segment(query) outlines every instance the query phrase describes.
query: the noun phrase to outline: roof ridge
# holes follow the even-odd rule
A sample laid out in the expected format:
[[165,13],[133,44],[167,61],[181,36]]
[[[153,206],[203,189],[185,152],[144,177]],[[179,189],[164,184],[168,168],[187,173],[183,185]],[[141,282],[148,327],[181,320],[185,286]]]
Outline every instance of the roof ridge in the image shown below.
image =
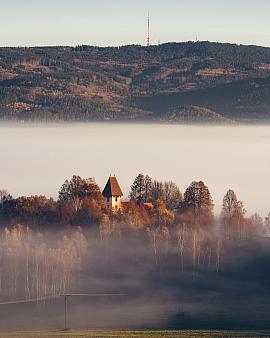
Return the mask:
[[102,193],[104,197],[111,197],[113,196],[122,197],[123,195],[122,191],[118,182],[116,176],[110,176]]

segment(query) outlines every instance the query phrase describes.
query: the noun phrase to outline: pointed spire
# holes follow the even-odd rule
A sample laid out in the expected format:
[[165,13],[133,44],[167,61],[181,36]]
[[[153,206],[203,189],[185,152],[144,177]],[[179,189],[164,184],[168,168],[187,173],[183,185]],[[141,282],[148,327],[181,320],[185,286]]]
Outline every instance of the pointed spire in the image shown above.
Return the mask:
[[106,185],[102,193],[104,197],[111,197],[115,196],[118,197],[122,197],[123,195],[122,191],[120,187],[116,177],[114,176],[110,176]]

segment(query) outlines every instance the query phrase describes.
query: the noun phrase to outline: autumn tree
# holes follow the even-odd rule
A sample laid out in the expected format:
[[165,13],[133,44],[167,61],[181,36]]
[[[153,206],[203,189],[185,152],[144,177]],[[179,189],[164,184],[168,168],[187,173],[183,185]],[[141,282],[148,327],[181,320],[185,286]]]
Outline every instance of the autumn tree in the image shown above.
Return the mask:
[[157,226],[163,227],[167,227],[171,225],[172,225],[174,219],[174,215],[171,211],[167,209],[165,203],[161,200],[157,200],[155,203],[155,205],[153,211],[154,216],[153,219],[155,222]]
[[77,212],[80,208],[83,200],[91,198],[91,199],[102,200],[102,195],[98,186],[93,179],[83,179],[79,176],[73,176],[71,180],[66,180],[62,186],[59,192],[59,202],[63,203],[71,202]]
[[71,221],[72,224],[79,225],[84,225],[88,226],[94,224],[99,224],[100,221],[103,214],[102,209],[103,205],[99,203],[98,202],[97,200],[88,198],[83,200],[82,203],[80,210],[78,211]]
[[148,175],[144,176],[143,174],[139,174],[135,179],[131,187],[131,190],[129,195],[130,199],[131,199],[135,200],[138,204],[143,203],[149,201],[151,195],[152,187],[152,180]]
[[58,209],[59,215],[61,222],[64,226],[69,226],[76,214],[76,211],[72,202],[67,202],[63,203],[58,203]]
[[83,179],[79,176],[73,176],[70,181],[66,180],[62,186],[59,192],[59,196],[58,203],[62,222],[66,225],[71,224],[80,224],[89,225],[94,223],[98,223],[102,214],[102,211],[105,207],[105,201],[100,189],[96,183],[93,179]]
[[16,216],[19,222],[24,222],[29,223],[33,225],[40,225],[43,223],[53,223],[57,221],[57,206],[55,201],[44,196],[33,196],[27,197],[23,196],[15,199],[15,204],[16,210],[14,210],[14,216]]
[[211,224],[213,221],[213,210],[214,204],[209,190],[207,186],[201,181],[198,182],[194,181],[187,189],[184,194],[184,198],[180,205],[180,212],[183,214],[190,213],[194,217],[197,222],[205,224]]
[[[73,176],[71,180],[66,180],[62,186],[59,192],[59,196],[58,200],[62,222],[68,225],[72,220],[78,213],[83,206],[84,208],[80,216],[82,217],[88,215],[88,220],[91,219],[92,220],[96,218],[95,214],[98,212],[97,209],[105,207],[105,201],[99,188],[95,181],[92,179],[83,179],[79,176]],[[93,213],[91,217],[90,216],[91,211]]]
[[127,228],[137,229],[137,230],[142,228],[147,224],[149,223],[149,214],[143,205],[138,205],[133,198],[123,209],[122,214],[123,226]]

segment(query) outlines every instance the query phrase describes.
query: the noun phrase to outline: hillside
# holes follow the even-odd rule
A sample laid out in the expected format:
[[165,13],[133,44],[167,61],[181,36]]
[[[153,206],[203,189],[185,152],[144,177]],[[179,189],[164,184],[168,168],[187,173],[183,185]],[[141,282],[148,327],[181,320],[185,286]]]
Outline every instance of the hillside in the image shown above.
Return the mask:
[[232,121],[223,117],[223,116],[209,109],[201,107],[193,106],[179,106],[164,113],[159,116],[160,122],[179,123],[232,123]]
[[[0,119],[29,120],[135,120],[150,119],[163,120],[167,113],[181,106],[195,106],[199,109],[211,109],[222,118],[253,121],[270,121],[270,48],[203,42],[188,42],[184,43],[169,43],[158,46],[144,47],[136,45],[104,48],[89,46],[65,47],[7,48],[0,48]],[[190,108],[190,114],[195,110]],[[176,119],[181,121],[181,115]]]

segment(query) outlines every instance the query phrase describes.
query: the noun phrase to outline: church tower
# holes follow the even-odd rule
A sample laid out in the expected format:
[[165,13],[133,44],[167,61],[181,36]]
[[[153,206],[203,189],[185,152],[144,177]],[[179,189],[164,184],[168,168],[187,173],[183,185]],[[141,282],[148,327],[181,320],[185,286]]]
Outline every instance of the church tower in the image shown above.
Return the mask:
[[106,200],[108,209],[109,209],[114,212],[116,212],[122,208],[121,203],[121,199],[123,196],[123,194],[118,182],[115,176],[110,176],[102,194]]

